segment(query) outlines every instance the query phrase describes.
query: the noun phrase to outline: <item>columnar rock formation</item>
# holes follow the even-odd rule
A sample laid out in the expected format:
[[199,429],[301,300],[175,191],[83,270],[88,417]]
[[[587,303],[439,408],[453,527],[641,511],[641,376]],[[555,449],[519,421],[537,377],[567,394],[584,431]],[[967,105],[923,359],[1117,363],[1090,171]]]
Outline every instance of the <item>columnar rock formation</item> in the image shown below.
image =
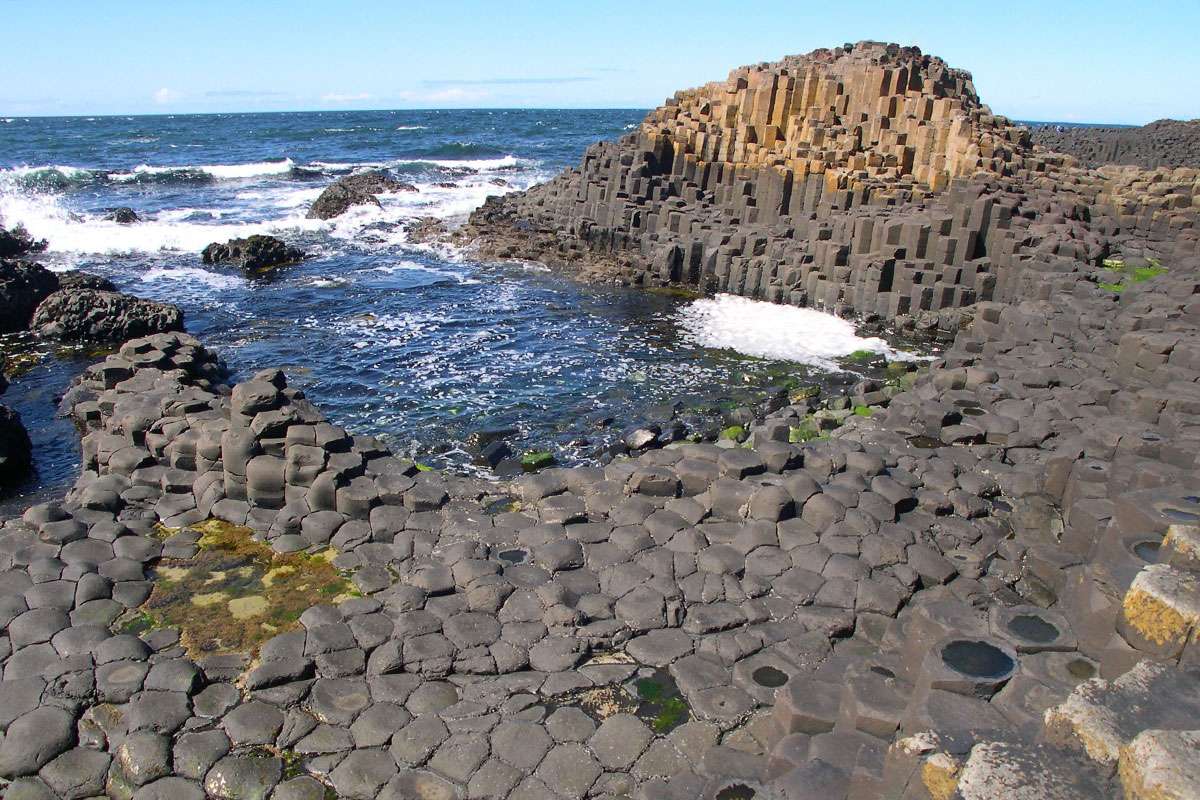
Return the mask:
[[[847,188],[805,178],[799,200],[765,202],[776,168],[692,162],[663,135],[590,150],[583,169],[477,214],[474,232],[495,235],[494,250],[585,264],[597,275],[692,283],[835,308],[970,307],[973,320],[930,368],[887,383],[860,379],[844,397],[820,399],[805,391],[763,401],[745,437],[648,449],[601,467],[544,470],[504,486],[424,470],[331,423],[274,369],[230,387],[217,356],[183,333],[134,339],[85,373],[65,403],[83,430],[83,473],[67,496],[0,523],[0,785],[6,799],[102,796],[148,800],[355,798],[475,800],[760,800],[1192,798],[1200,793],[1194,767],[1200,695],[1200,278],[1191,172],[1079,171],[1066,159],[1027,152],[984,162],[988,177],[954,178],[945,192],[898,175],[845,173]],[[280,578],[285,555],[339,570],[355,589],[265,628],[262,605],[214,591],[180,597],[179,580],[205,551],[219,562],[213,585]],[[261,647],[203,647],[153,618],[163,599],[199,608],[219,602],[262,635]],[[906,52],[927,86],[952,95],[956,119],[984,120],[963,75]],[[907,51],[867,45],[808,58],[828,75],[870,53],[868,72]],[[212,542],[213,519],[237,526],[262,563],[248,567]],[[833,108],[862,92],[827,85]]]
[[1089,172],[1074,167],[1074,159],[1032,149],[1028,133],[981,106],[967,74],[913,49],[870,42],[735,70],[727,81],[680,93],[650,115],[635,135],[589,148],[580,167],[523,193],[490,199],[460,235],[480,242],[485,255],[531,258],[568,266],[586,277],[644,285],[672,283],[834,311],[896,318],[967,307],[979,300],[1014,300],[1024,272],[1098,266],[1125,234],[1185,231],[1184,252],[1196,252],[1193,225],[1200,198],[1195,169]]

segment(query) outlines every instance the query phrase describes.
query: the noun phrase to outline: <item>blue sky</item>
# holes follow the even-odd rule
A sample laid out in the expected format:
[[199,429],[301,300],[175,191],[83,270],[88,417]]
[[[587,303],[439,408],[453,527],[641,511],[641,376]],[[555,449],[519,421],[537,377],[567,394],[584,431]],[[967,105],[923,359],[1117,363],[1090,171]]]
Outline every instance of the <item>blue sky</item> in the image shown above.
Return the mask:
[[8,32],[0,56],[0,115],[142,113],[343,109],[489,107],[652,107],[680,88],[724,77],[732,67],[865,38],[913,44],[973,73],[980,96],[997,112],[1021,119],[1141,123],[1166,116],[1200,117],[1200,0],[1028,2],[1021,0],[949,3],[749,0],[742,2],[526,2],[355,0],[283,3],[260,0],[125,0],[121,2],[0,0],[0,16]]

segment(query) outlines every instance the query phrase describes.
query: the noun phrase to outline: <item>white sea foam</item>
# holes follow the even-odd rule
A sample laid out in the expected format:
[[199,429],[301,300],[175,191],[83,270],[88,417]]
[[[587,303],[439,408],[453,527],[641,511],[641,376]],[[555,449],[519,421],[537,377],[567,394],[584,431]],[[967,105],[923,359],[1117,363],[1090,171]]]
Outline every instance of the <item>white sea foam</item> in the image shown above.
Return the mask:
[[143,175],[155,175],[176,172],[202,172],[220,180],[232,180],[271,175],[285,174],[291,171],[294,163],[290,158],[279,161],[270,161],[228,165],[188,165],[166,166],[139,165],[129,172],[115,172],[108,175],[110,180],[122,182],[136,180]]
[[141,276],[141,281],[149,283],[168,281],[185,281],[190,285],[201,284],[216,289],[224,289],[235,288],[246,285],[246,280],[239,276],[215,272],[193,267],[181,267],[167,268],[151,268]]
[[407,131],[424,130],[428,128],[428,126],[420,125],[402,125],[395,128],[396,131]]
[[891,359],[904,358],[907,354],[890,347],[883,339],[858,337],[852,323],[832,315],[809,309],[751,300],[733,295],[723,294],[692,302],[679,311],[677,321],[687,338],[701,346],[729,350],[756,357],[796,361],[831,370],[840,369],[834,359],[864,350],[884,354]]
[[208,243],[256,234],[295,230],[315,230],[321,227],[320,221],[305,219],[297,213],[271,222],[222,224],[203,223],[185,220],[202,209],[177,209],[163,213],[157,218],[148,218],[134,225],[124,225],[97,217],[81,218],[60,205],[56,196],[15,193],[0,193],[0,215],[9,225],[20,221],[34,237],[48,239],[50,251],[77,253],[120,254],[168,251],[200,252]]

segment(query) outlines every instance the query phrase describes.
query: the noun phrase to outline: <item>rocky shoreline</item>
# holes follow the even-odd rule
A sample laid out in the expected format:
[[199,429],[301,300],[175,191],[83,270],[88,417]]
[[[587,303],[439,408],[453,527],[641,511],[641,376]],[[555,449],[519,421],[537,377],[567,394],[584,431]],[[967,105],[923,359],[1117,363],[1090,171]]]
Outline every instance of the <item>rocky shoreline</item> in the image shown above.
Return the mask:
[[[954,345],[925,369],[861,381],[823,405],[806,390],[776,397],[711,443],[644,441],[605,467],[541,470],[502,485],[425,470],[333,424],[272,368],[230,387],[218,356],[183,332],[132,339],[85,373],[64,401],[83,431],[83,472],[69,494],[0,524],[0,730],[4,797],[261,798],[637,798],[641,800],[775,798],[1189,797],[1199,715],[1200,489],[1196,458],[1200,426],[1200,263],[1195,232],[1195,172],[1083,171],[1066,157],[1040,154],[977,103],[968,75],[911,50],[866,43],[736,72],[725,89],[734,106],[687,92],[646,121],[655,130],[687,109],[709,121],[590,150],[582,170],[483,208],[466,231],[488,254],[544,260],[590,278],[719,290],[889,319],[935,319]],[[899,89],[887,131],[936,118],[956,135],[912,134],[959,150],[900,156],[883,146],[844,153],[837,136],[790,124],[793,69],[844,114],[835,86]],[[797,129],[846,165],[800,183],[755,149]],[[729,170],[689,152],[734,114],[748,115]],[[292,594],[294,616],[266,616],[283,581],[306,563],[325,583]]]

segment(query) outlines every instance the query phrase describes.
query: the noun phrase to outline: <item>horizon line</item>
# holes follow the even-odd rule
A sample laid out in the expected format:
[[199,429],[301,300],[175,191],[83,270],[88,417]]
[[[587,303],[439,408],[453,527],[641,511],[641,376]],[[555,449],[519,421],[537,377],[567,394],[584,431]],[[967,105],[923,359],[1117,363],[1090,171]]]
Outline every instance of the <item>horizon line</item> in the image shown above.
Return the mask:
[[[506,106],[488,107],[465,106],[461,107],[419,108],[373,108],[297,109],[254,111],[191,111],[167,112],[44,114],[13,114],[0,111],[0,119],[91,119],[179,117],[198,116],[220,116],[349,113],[391,113],[406,112],[415,113],[525,111],[650,111],[658,107],[620,106]],[[1181,118],[1165,117],[1138,124],[1096,121],[1019,119],[1005,114],[1012,122],[1028,125],[1064,125],[1131,128],[1140,127],[1162,120],[1191,121]]]

